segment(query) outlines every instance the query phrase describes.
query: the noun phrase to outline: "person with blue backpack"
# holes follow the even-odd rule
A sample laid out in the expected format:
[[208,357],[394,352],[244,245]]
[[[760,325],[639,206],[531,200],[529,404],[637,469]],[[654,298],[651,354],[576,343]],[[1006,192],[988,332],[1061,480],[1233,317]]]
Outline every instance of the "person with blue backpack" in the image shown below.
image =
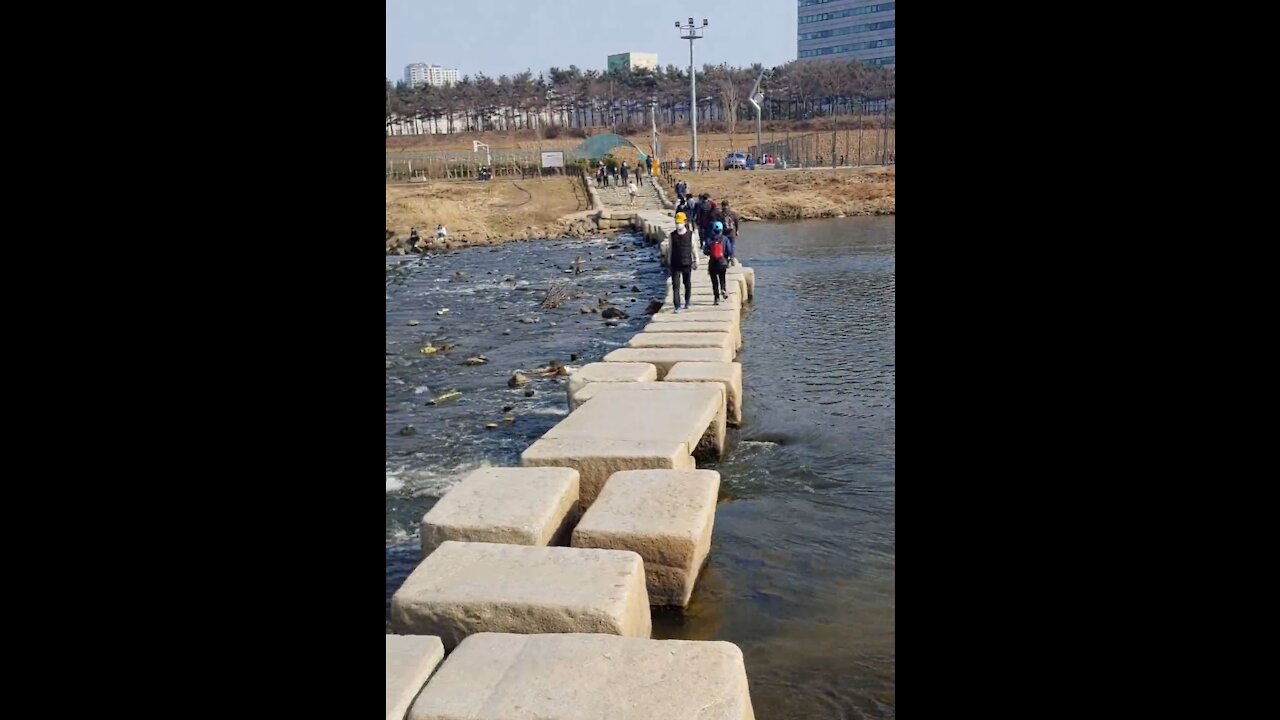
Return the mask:
[[724,224],[718,220],[711,223],[710,235],[703,240],[701,252],[709,258],[708,269],[712,284],[714,300],[713,304],[718,305],[721,298],[728,300],[727,287],[727,270],[729,263],[733,256],[733,239],[724,234]]

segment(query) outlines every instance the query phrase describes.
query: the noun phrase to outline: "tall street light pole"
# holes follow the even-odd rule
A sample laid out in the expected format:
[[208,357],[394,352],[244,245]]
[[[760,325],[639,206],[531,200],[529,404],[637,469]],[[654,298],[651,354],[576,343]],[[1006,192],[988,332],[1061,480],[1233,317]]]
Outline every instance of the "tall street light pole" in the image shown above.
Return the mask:
[[682,31],[681,38],[689,40],[690,46],[690,74],[691,90],[690,115],[692,152],[691,161],[696,166],[698,154],[697,147],[697,116],[696,75],[694,63],[694,41],[702,37],[708,24],[708,20],[704,18],[701,27],[694,26],[694,19],[690,17],[686,26],[681,26],[679,20],[675,21],[676,28]]

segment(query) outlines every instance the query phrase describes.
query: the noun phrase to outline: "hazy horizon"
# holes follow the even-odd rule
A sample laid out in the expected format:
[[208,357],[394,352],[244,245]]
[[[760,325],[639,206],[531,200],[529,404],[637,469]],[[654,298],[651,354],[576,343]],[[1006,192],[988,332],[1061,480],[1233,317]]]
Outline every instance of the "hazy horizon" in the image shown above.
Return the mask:
[[516,74],[528,69],[535,77],[553,67],[605,70],[608,55],[629,52],[657,53],[660,68],[670,64],[686,69],[689,61],[689,42],[680,38],[674,21],[685,23],[692,12],[699,27],[705,17],[710,23],[703,39],[695,41],[695,63],[744,67],[757,62],[770,68],[797,59],[797,7],[794,0],[704,0],[696,5],[667,0],[642,4],[610,0],[484,0],[471,6],[459,6],[425,0],[386,0],[386,78],[394,82],[404,79],[404,66],[417,62],[457,69],[460,76]]

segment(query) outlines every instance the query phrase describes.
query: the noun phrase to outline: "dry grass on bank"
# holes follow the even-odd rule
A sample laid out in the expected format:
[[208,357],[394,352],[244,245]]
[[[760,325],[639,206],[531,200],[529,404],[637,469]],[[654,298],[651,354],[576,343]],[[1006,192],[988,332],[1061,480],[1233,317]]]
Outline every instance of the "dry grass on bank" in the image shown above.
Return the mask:
[[693,194],[707,193],[716,200],[731,200],[731,207],[742,215],[765,220],[777,220],[861,215],[894,214],[896,210],[895,186],[896,166],[880,167],[859,168],[766,170],[672,174],[675,180],[683,179]]
[[522,180],[496,179],[487,182],[469,181],[435,181],[386,185],[387,228],[405,238],[415,226],[424,238],[433,236],[437,224],[444,224],[451,238],[469,237],[479,241],[512,238],[531,229],[557,225],[563,216],[590,208],[584,193],[576,180],[562,177]]

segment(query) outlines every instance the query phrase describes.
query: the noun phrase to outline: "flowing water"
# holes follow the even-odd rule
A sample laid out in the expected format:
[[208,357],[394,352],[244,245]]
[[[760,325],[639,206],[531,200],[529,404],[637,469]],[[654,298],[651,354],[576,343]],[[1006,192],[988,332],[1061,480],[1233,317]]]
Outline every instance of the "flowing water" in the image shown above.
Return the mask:
[[[718,465],[722,486],[710,557],[685,613],[655,612],[654,638],[730,640],[743,649],[757,718],[838,718],[895,717],[895,220],[893,216],[747,225],[737,252],[757,273],[757,296],[743,317],[744,427],[731,433],[731,453]],[[651,249],[630,250],[632,238],[617,240],[559,241],[470,249],[427,260],[387,258],[387,602],[418,561],[417,522],[451,484],[480,465],[518,465],[520,453],[566,413],[563,377],[531,377],[532,398],[505,384],[514,369],[533,370],[553,360],[576,366],[597,360],[641,329],[647,299],[662,296],[664,277]],[[552,311],[536,308],[552,282],[568,282],[585,295]],[[608,328],[599,315],[579,312],[605,294],[633,317]],[[459,344],[447,352],[424,356],[418,350],[427,342]],[[461,397],[431,407],[425,402],[449,390],[461,390]],[[464,367],[463,359],[483,352],[489,363]],[[565,273],[582,256],[582,274]],[[503,421],[503,407],[512,406],[513,423]],[[541,322],[524,325],[517,318],[536,316]]]

